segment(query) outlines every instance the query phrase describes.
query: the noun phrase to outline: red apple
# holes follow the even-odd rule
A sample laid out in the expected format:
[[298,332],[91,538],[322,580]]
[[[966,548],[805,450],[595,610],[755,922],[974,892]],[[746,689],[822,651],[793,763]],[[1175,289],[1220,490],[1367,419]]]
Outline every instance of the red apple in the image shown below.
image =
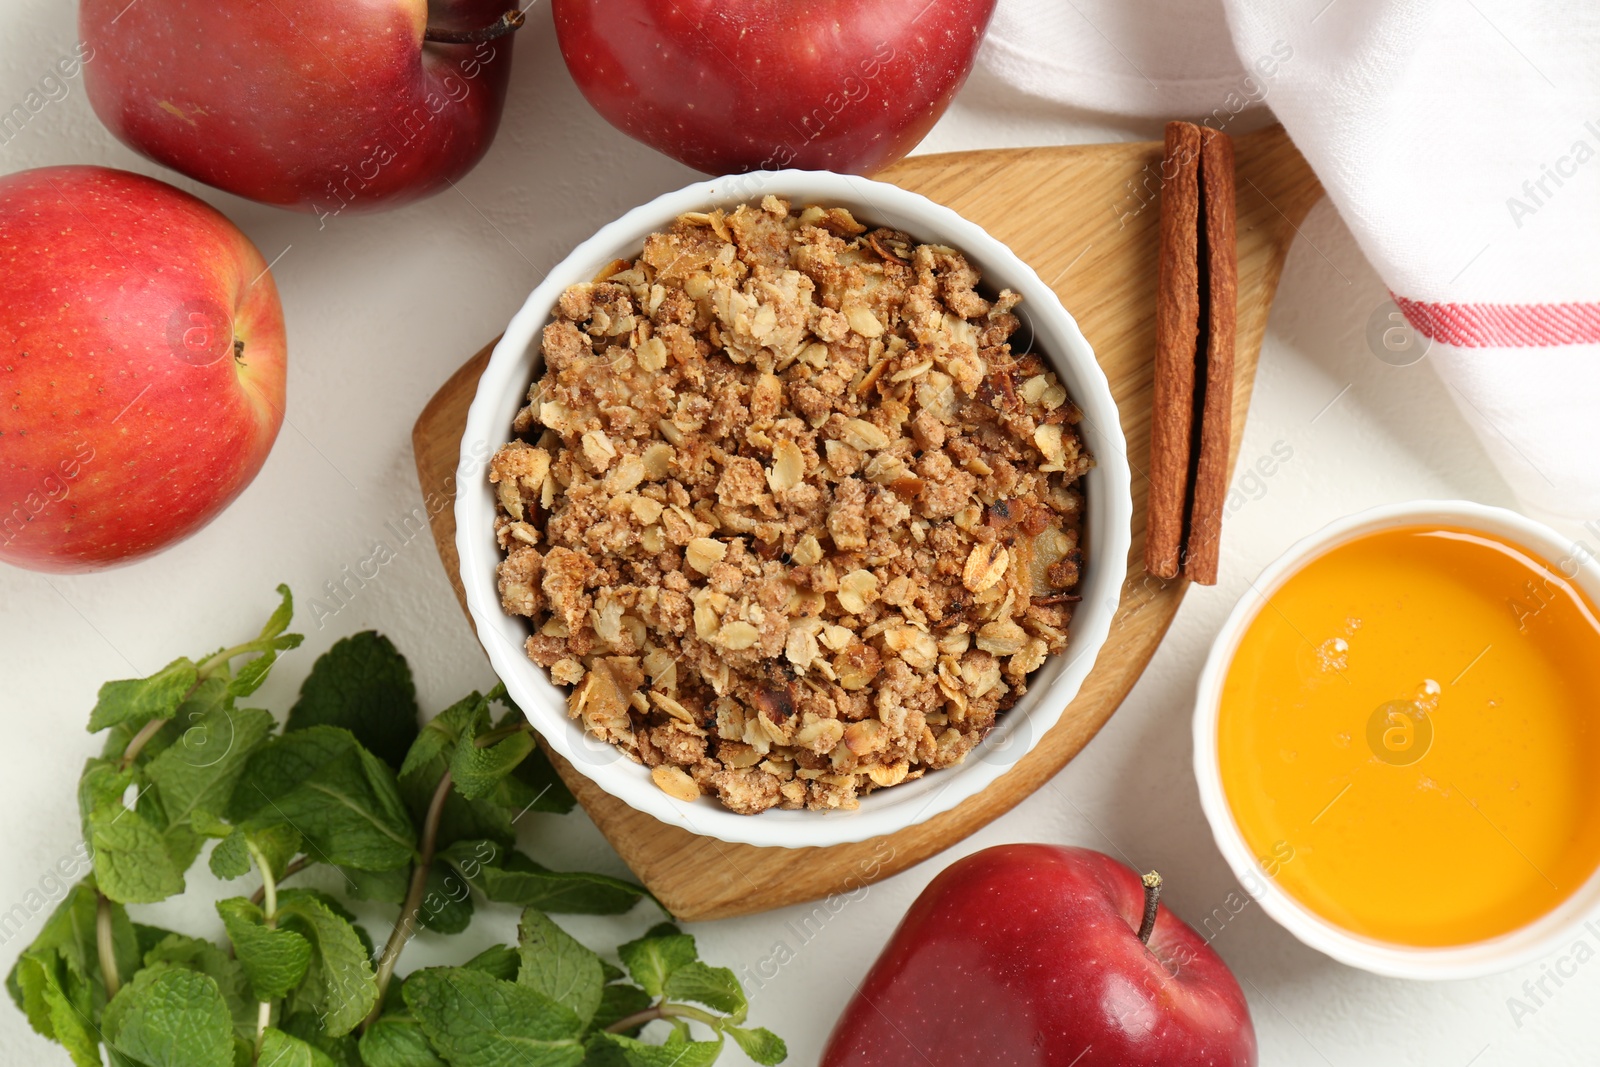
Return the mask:
[[[1244,996],[1233,976],[1203,938],[1154,901],[1160,882],[1148,890],[1138,874],[1109,857],[1091,850],[1024,844],[993,847],[957,861],[934,879],[914,903],[835,1027],[822,1060],[823,1067],[1230,1067],[1252,1067],[1257,1063],[1255,1035]],[[1142,931],[1148,901],[1154,929]]]
[[0,560],[46,571],[88,570],[142,556],[170,545],[207,524],[247,485],[262,466],[282,421],[286,364],[285,333],[276,286],[259,251],[230,221],[204,202],[154,179],[100,167],[53,167],[0,177],[0,454]]
[[558,40],[568,67],[585,97],[612,125],[688,165],[711,174],[788,167],[871,173],[901,158],[925,136],[967,78],[996,0],[743,0],[553,0]]
[[[434,193],[466,174],[486,152],[498,127],[510,68],[512,40],[502,16],[519,4],[503,0],[345,0],[81,0],[79,33],[94,59],[83,68],[88,97],[104,124],[123,141],[152,159],[202,182],[262,202],[334,216],[343,210],[388,207]],[[435,43],[434,38],[471,38],[497,34],[498,38],[458,44]]]

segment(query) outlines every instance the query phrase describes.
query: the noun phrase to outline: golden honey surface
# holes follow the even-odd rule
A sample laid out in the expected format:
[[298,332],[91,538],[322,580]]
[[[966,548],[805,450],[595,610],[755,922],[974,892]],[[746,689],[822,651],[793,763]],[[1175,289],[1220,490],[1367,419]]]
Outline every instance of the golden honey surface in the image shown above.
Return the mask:
[[1439,527],[1400,527],[1357,537],[1314,558],[1260,605],[1226,674],[1218,721],[1220,776],[1234,818],[1253,852],[1293,898],[1342,928],[1378,940],[1416,947],[1474,943],[1517,929],[1558,906],[1600,867],[1600,621],[1593,606],[1556,566],[1511,543],[1477,532]]

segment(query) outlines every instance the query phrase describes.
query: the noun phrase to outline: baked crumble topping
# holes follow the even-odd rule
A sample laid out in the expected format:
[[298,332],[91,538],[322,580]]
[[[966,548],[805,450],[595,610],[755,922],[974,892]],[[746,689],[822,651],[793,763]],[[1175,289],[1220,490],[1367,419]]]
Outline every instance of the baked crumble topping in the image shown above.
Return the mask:
[[498,495],[499,588],[505,611],[531,619],[526,654],[569,690],[568,709],[586,730],[649,767],[658,787],[683,801],[711,793],[732,811],[855,808],[859,796],[960,762],[1026,690],[1029,675],[1065,645],[1080,568],[1081,476],[1093,465],[1077,433],[1078,409],[1038,355],[1011,352],[1017,294],[979,295],[979,274],[958,251],[886,229],[867,230],[844,209],[791,205],[770,195],[757,206],[682,215],[666,232],[649,235],[638,260],[613,262],[595,281],[567,288],[543,334],[544,368],[488,473]]

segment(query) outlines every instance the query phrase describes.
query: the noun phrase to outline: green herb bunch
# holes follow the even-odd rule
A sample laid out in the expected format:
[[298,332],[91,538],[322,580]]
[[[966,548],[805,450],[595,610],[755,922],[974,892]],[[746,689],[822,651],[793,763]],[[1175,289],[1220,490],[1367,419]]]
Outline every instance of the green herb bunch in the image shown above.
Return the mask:
[[[729,1037],[761,1065],[782,1062],[785,1044],[768,1030],[746,1027],[747,998],[732,971],[700,962],[693,938],[667,922],[617,949],[620,969],[571,937],[547,913],[613,914],[628,911],[648,893],[640,886],[600,874],[549,870],[515,849],[514,823],[525,811],[566,812],[575,804],[502,687],[468,696],[421,727],[410,667],[387,639],[371,631],[341,640],[315,663],[280,733],[270,712],[238,705],[261,685],[280,653],[296,647],[290,590],[280,585],[281,604],[255,639],[196,660],[180,658],[148,678],[109,682],[101,688],[88,729],[106,734],[103,755],[88,761],[77,788],[83,832],[93,870],[68,893],[6,979],[11,995],[39,1033],[63,1045],[79,1067],[99,1067],[104,1043],[112,1067],[698,1067],[714,1062]],[[209,869],[222,880],[252,876],[259,889],[216,903],[227,945],[135,922],[125,907],[175,897],[209,840]],[[495,946],[457,967],[428,968],[397,980],[395,963],[419,927],[451,935],[467,928],[479,900],[524,907],[516,946]],[[393,931],[380,951],[337,897],[283,883],[318,863],[337,868],[350,895],[400,906]],[[663,1045],[640,1041],[640,1030],[657,1018],[672,1025]],[[697,1041],[691,1022],[710,1032]]]

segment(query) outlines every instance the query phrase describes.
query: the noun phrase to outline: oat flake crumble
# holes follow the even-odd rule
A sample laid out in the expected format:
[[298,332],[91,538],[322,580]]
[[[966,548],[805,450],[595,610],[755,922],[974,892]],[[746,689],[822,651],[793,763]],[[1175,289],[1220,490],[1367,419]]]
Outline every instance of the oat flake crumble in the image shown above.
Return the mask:
[[658,787],[685,802],[708,792],[733,811],[856,808],[859,796],[960,762],[1026,690],[1028,675],[1064,646],[1080,571],[1081,476],[1093,465],[1076,430],[1078,410],[1038,356],[1011,352],[1017,294],[979,295],[979,274],[958,251],[887,229],[867,230],[842,208],[803,208],[768,195],[759,206],[681,215],[667,232],[649,235],[638,260],[613,262],[596,281],[567,288],[543,334],[544,369],[489,470],[498,495],[499,589],[505,610],[532,620],[526,653],[569,691],[568,711],[586,730],[648,766]]

